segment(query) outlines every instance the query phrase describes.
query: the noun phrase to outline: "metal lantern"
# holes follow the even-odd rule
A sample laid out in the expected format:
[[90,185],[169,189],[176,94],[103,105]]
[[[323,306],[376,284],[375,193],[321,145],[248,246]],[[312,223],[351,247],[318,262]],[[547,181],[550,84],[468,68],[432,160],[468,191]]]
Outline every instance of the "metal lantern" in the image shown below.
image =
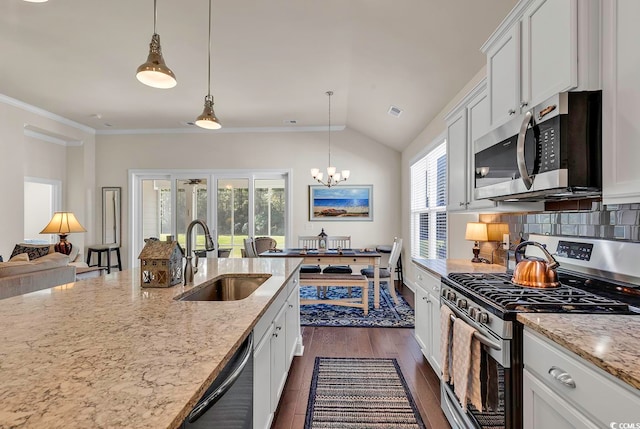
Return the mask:
[[146,243],[139,256],[140,262],[140,283],[141,287],[169,287],[181,283],[183,279],[182,261],[184,252],[178,242],[173,240],[161,241],[153,239],[145,240]]

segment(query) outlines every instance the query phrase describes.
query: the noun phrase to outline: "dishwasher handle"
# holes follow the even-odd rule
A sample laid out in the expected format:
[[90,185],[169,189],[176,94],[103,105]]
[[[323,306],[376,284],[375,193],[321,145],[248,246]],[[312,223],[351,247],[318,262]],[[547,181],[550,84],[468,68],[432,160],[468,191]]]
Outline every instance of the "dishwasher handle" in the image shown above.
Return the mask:
[[242,352],[242,356],[238,365],[231,373],[225,381],[214,391],[198,402],[186,419],[191,423],[195,422],[213,406],[232,386],[236,381],[246,366],[250,358],[253,351],[253,333],[252,331],[247,339],[244,351]]

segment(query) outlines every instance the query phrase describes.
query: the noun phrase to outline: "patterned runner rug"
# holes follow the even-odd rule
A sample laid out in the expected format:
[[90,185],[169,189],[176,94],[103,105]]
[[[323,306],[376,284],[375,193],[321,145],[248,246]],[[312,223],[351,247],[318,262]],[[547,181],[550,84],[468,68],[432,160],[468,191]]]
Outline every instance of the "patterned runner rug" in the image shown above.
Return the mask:
[[338,358],[316,357],[305,422],[305,429],[380,429],[403,428],[426,429],[396,360],[389,358]]
[[[393,327],[414,328],[414,311],[402,296],[397,294],[399,302],[396,306],[387,290],[386,285],[381,285],[380,292],[380,309],[374,309],[373,300],[374,299],[372,289],[369,293],[369,312],[367,316],[364,315],[362,309],[332,305],[330,299],[347,296],[347,287],[329,287],[327,304],[302,305],[300,309],[301,326],[363,327]],[[317,295],[316,287],[303,285],[300,289],[300,298],[315,299]],[[361,297],[361,288],[352,288],[352,297]],[[372,282],[370,288],[373,289]]]

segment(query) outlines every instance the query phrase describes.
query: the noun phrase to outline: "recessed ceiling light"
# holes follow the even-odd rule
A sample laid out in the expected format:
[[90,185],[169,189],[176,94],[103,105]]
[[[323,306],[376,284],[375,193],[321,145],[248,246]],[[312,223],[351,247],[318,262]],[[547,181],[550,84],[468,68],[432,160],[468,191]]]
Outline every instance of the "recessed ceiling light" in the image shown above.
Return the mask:
[[397,118],[398,117],[402,114],[403,110],[397,107],[392,105],[389,109],[387,113],[392,116]]

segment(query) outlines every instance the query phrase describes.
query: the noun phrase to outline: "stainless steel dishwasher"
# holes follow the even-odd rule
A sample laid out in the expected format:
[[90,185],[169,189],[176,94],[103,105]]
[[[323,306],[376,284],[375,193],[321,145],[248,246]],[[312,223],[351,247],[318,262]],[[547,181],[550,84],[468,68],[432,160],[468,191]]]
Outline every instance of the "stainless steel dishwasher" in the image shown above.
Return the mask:
[[188,429],[203,429],[207,428],[224,429],[251,429],[253,425],[253,333],[251,333],[237,351],[184,421],[181,428]]

